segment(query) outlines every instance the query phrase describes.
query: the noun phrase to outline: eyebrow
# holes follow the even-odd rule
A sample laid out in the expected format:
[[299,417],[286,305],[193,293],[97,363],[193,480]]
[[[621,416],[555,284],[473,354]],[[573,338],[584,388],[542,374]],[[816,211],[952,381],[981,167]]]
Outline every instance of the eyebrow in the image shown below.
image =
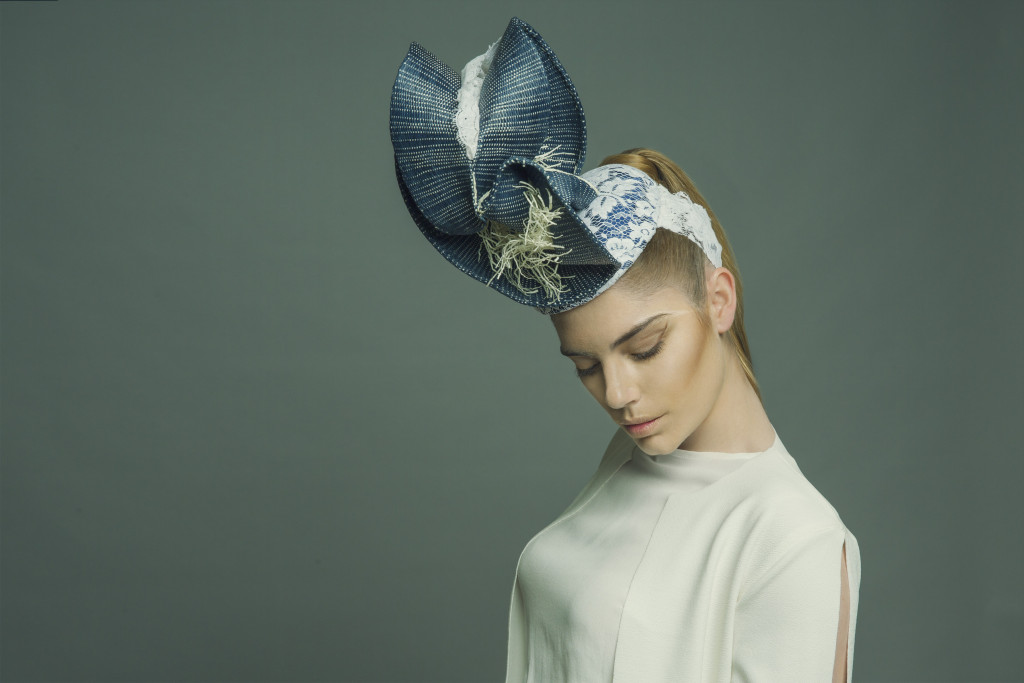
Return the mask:
[[[665,312],[650,317],[636,325],[627,332],[621,336],[610,345],[609,349],[613,350],[618,346],[632,338],[644,330],[645,328],[658,319],[669,314]],[[593,357],[593,354],[586,352],[560,348],[560,353],[565,356],[574,356]]]

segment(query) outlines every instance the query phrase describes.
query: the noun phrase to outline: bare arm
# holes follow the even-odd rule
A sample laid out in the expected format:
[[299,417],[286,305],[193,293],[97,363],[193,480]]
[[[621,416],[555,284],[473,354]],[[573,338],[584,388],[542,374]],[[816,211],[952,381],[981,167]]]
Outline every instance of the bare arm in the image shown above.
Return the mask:
[[850,599],[848,573],[846,559],[846,546],[844,541],[842,550],[841,573],[840,606],[836,649],[833,674],[833,683],[847,683],[847,656],[850,613]]

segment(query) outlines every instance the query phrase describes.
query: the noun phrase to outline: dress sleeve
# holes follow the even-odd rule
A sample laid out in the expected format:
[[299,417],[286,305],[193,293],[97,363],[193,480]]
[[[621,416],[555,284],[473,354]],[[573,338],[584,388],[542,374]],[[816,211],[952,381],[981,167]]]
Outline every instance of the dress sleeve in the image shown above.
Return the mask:
[[840,524],[807,535],[785,550],[747,586],[738,598],[734,632],[732,682],[737,683],[768,683],[776,681],[790,681],[831,683],[836,655],[840,602],[842,550],[847,534]]

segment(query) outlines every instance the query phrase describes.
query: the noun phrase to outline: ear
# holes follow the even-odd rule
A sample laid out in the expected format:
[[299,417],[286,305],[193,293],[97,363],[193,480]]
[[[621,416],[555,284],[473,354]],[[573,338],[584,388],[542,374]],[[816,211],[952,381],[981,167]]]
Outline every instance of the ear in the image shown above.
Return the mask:
[[737,302],[735,279],[731,271],[724,267],[719,267],[710,273],[707,285],[707,295],[709,311],[713,328],[719,335],[727,332],[731,327],[735,318]]

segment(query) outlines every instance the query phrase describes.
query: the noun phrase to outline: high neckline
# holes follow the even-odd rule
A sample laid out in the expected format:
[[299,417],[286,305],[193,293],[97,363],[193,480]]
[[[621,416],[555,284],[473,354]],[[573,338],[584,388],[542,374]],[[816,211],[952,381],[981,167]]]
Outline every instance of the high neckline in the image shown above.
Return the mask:
[[773,425],[773,442],[766,450],[755,452],[730,452],[708,451],[695,451],[683,449],[677,449],[667,454],[650,456],[657,461],[682,460],[700,460],[704,459],[725,460],[744,460],[753,458],[775,450],[781,446],[781,441]]

